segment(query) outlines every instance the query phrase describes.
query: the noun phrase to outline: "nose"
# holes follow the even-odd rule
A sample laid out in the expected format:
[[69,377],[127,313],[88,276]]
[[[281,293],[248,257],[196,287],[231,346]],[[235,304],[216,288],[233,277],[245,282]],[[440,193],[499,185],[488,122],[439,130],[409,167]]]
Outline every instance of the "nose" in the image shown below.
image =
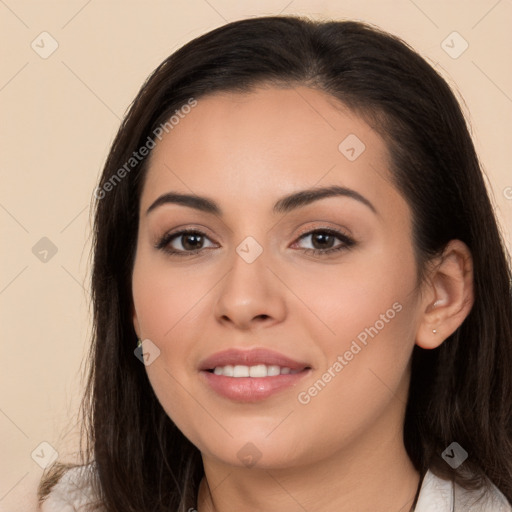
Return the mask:
[[265,251],[251,263],[244,260],[235,250],[232,267],[219,285],[217,298],[214,311],[217,321],[228,326],[244,330],[253,330],[264,326],[268,327],[283,321],[286,315],[286,302],[285,295],[286,289],[281,281],[276,276],[275,270],[271,271],[268,267]]

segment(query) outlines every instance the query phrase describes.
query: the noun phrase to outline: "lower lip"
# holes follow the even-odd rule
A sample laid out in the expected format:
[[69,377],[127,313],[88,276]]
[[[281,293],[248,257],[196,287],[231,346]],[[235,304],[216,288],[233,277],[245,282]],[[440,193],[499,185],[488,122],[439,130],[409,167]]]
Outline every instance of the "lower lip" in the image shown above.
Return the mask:
[[215,374],[211,372],[205,371],[200,371],[209,386],[218,394],[229,399],[242,402],[254,402],[263,400],[277,393],[295,385],[301,380],[311,373],[311,369],[306,369],[294,374],[285,374],[277,376],[256,378],[254,377],[228,377]]

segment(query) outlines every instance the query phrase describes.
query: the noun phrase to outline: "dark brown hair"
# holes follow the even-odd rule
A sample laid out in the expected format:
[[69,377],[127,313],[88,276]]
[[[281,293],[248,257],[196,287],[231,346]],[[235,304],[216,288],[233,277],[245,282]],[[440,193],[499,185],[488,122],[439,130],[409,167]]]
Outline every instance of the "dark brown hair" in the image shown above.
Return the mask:
[[[413,238],[419,281],[424,278],[427,262],[455,238],[464,241],[473,255],[475,304],[460,328],[437,349],[425,350],[415,345],[412,357],[412,372],[404,428],[404,444],[414,465],[422,474],[428,469],[469,489],[494,483],[510,501],[512,497],[512,317],[511,272],[474,146],[457,100],[447,84],[433,68],[403,41],[367,24],[349,21],[318,22],[296,17],[275,16],[248,19],[227,24],[189,42],[159,65],[142,87],[121,126],[109,153],[99,186],[103,187],[147,140],[154,130],[186,102],[218,91],[247,92],[260,85],[287,87],[303,85],[325,92],[349,107],[374,127],[388,144],[394,183],[413,211]],[[137,239],[139,202],[148,158],[143,159],[95,205],[92,289],[94,328],[90,357],[91,366],[82,407],[85,442],[83,463],[93,461],[98,472],[94,484],[104,508],[112,512],[184,511],[196,505],[198,484],[204,473],[200,453],[173,424],[155,396],[144,368],[133,354],[137,339],[133,328],[131,276]],[[442,451],[455,440],[470,454],[460,468],[452,469],[441,457]],[[51,470],[40,485],[41,499],[54,480]]]

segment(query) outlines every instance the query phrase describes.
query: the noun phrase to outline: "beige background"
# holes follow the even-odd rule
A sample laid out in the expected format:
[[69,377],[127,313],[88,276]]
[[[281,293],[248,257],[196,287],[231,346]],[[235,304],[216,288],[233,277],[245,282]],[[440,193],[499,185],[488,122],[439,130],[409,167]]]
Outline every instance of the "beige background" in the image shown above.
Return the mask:
[[[402,37],[438,68],[464,99],[476,146],[488,177],[498,216],[510,250],[512,213],[512,175],[510,169],[512,138],[512,76],[510,63],[512,4],[510,0],[447,1],[411,0],[382,1],[346,0],[265,0],[107,1],[103,0],[37,1],[0,0],[0,32],[3,38],[0,77],[1,138],[0,169],[2,184],[0,192],[0,218],[2,234],[0,289],[2,356],[0,387],[0,511],[31,510],[35,487],[42,471],[36,461],[43,464],[50,451],[39,443],[48,442],[64,456],[74,449],[77,437],[74,422],[81,390],[80,373],[91,327],[88,300],[89,207],[92,192],[120,120],[147,75],[171,52],[189,40],[228,21],[263,14],[303,14],[318,18],[350,18],[366,20]],[[470,44],[457,59],[448,55],[440,44],[455,30]],[[49,238],[58,250],[43,263],[32,251],[42,237]],[[45,59],[39,55],[52,49],[50,36],[38,36],[46,30],[58,44],[57,50]],[[447,39],[454,51],[461,50],[461,41]]]

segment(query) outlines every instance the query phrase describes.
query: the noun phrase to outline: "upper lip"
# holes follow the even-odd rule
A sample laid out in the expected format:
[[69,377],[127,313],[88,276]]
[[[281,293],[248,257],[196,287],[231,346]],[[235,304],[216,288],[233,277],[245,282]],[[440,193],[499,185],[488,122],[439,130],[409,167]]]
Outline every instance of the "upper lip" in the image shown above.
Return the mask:
[[231,349],[225,350],[214,354],[208,357],[201,362],[199,368],[201,370],[211,370],[216,367],[220,367],[228,365],[237,365],[254,366],[259,364],[272,365],[276,365],[282,367],[287,367],[293,370],[300,370],[311,367],[307,363],[294,360],[279,353],[274,351],[262,348],[250,349],[252,350]]

